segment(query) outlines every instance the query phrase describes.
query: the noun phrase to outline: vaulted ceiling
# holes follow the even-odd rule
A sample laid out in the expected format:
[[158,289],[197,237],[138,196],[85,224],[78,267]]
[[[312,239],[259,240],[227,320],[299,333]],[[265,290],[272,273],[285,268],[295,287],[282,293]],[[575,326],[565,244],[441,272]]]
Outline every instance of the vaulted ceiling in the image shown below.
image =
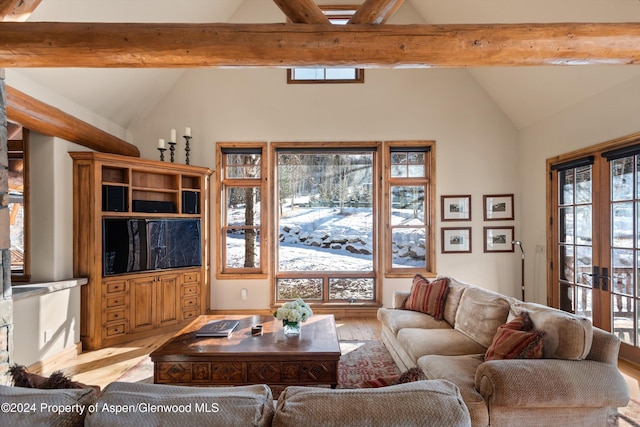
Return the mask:
[[[553,66],[508,66],[469,67],[468,70],[517,127],[522,129],[546,117],[570,107],[623,82],[640,76],[640,65],[609,65]],[[450,24],[595,23],[640,23],[640,0],[539,0],[535,2],[518,0],[406,0],[389,20],[387,24]],[[125,128],[133,128],[163,97],[187,69],[135,68],[15,68],[15,73],[49,89]],[[44,22],[213,23],[237,22],[236,13],[240,8],[256,11],[250,23],[273,23],[273,19],[265,21],[265,16],[280,16],[279,23],[287,19],[276,3],[287,3],[287,0],[190,0],[186,1],[166,0],[42,0],[29,17],[27,22]],[[363,0],[345,0],[322,1],[317,4],[360,4]]]

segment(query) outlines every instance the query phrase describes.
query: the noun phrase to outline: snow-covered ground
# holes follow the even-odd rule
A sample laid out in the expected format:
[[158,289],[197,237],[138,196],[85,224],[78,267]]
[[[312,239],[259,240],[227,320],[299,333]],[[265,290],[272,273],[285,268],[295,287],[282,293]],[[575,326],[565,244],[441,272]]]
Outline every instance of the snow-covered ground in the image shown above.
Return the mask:
[[[373,271],[373,216],[371,208],[344,208],[343,214],[338,207],[297,207],[293,209],[287,204],[280,219],[279,245],[278,252],[279,270],[284,271]],[[407,242],[404,247],[398,249],[394,261],[394,267],[417,267],[424,266],[424,258],[423,236],[419,236],[420,242]],[[227,266],[242,267],[244,263],[244,233],[237,232],[227,236]],[[239,219],[230,224],[244,224],[244,211],[241,206],[230,212],[230,217]],[[397,215],[393,220],[394,224],[410,224],[416,221],[402,216],[400,210],[393,210]],[[417,259],[405,255],[411,249],[418,255]]]

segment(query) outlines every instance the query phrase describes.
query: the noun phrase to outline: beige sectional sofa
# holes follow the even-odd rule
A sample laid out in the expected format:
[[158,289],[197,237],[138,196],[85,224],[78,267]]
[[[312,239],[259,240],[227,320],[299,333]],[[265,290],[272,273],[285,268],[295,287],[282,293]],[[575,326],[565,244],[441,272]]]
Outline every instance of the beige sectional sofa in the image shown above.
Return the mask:
[[401,426],[466,427],[471,424],[470,415],[457,387],[447,380],[419,381],[379,388],[359,389],[336,389],[294,386],[287,387],[275,403],[270,388],[265,385],[255,385],[232,387],[196,387],[116,382],[107,386],[98,398],[94,389],[48,390],[0,386],[0,402],[2,409],[0,424],[13,427],[54,426],[66,427],[177,426],[277,426],[281,427],[320,426],[352,427],[371,426]]
[[[541,305],[523,302],[449,277],[449,289],[444,301],[443,320],[437,320],[428,314],[402,309],[409,292],[395,292],[392,308],[379,308],[378,317],[382,324],[382,340],[401,370],[420,366],[428,379],[445,379],[457,385],[468,408],[474,426],[509,426],[550,425],[605,426],[609,407],[626,406],[629,400],[629,390],[617,367],[617,360],[620,342],[616,336],[595,327],[587,319]],[[485,354],[499,327],[518,315],[526,310],[536,330],[544,331],[543,359],[485,360]]]

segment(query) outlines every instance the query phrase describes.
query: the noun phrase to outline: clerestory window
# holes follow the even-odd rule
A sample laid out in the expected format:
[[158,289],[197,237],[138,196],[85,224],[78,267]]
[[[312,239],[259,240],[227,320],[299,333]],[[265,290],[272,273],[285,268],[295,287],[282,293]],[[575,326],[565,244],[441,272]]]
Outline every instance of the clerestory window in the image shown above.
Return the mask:
[[[364,69],[349,67],[295,67],[287,70],[287,80],[288,84],[305,83],[364,83]],[[320,6],[321,9],[328,18],[331,23],[335,25],[346,25],[356,11],[358,6]]]

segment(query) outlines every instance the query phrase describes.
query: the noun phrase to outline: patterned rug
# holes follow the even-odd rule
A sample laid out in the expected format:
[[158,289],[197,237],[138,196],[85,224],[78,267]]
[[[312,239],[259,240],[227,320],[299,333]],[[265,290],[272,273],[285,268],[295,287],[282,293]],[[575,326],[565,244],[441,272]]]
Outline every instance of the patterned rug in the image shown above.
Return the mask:
[[[339,388],[351,388],[364,381],[371,380],[382,377],[390,377],[400,373],[387,350],[380,340],[373,340],[369,341],[340,341],[341,357],[339,364],[338,377]],[[153,383],[153,364],[148,356],[147,356],[117,379],[117,381],[128,382],[136,382]]]
[[633,399],[631,399],[628,405],[625,407],[612,410],[611,414],[608,421],[608,426],[633,427],[640,427],[640,402]]

